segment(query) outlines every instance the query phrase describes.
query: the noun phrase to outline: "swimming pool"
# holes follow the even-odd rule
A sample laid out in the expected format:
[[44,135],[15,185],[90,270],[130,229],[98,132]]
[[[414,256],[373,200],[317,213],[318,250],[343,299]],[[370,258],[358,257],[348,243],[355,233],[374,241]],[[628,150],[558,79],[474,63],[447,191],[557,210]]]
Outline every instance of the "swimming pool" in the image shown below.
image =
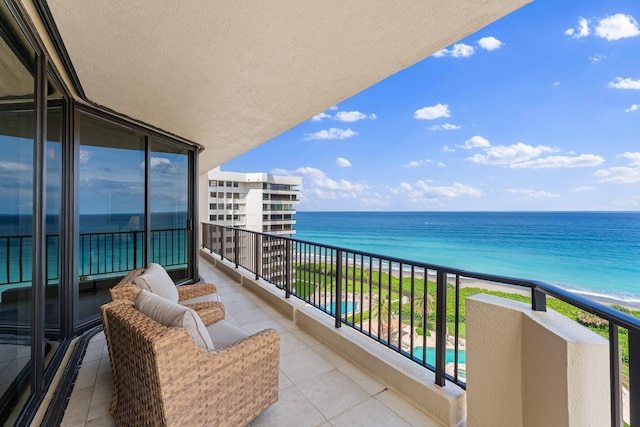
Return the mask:
[[[351,314],[358,311],[359,307],[358,303],[349,301],[350,302],[342,302],[341,305],[341,310],[342,314]],[[329,310],[331,314],[335,314],[336,308],[336,304],[337,303],[333,302],[331,304],[324,306],[323,305],[323,309],[329,309]]]
[[[427,363],[435,366],[435,348],[431,347],[427,347],[426,356],[427,354]],[[455,349],[446,349],[446,363],[454,363]],[[465,350],[458,350],[458,361],[461,365],[466,363],[466,355]],[[423,354],[423,347],[415,347],[413,351],[413,355],[420,360],[422,360]]]

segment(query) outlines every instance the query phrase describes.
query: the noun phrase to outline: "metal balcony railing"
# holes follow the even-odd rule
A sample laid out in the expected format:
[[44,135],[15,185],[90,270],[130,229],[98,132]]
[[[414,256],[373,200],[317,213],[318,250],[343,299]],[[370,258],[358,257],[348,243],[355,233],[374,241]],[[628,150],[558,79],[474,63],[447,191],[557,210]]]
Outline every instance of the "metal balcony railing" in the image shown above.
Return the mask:
[[[108,276],[130,271],[131,269],[144,267],[145,231],[128,231],[121,232],[83,233],[79,235],[78,260],[78,277]],[[31,281],[32,237],[24,236],[0,236],[0,285],[27,283]],[[186,265],[187,257],[188,232],[186,228],[178,229],[162,229],[150,231],[150,261],[159,263],[166,267]],[[46,273],[47,285],[58,282],[58,254],[59,236],[49,234],[46,239]]]
[[444,386],[446,379],[465,389],[466,344],[463,283],[473,281],[513,286],[527,291],[532,310],[545,311],[547,305],[565,304],[601,319],[608,325],[604,333],[609,339],[611,407],[611,425],[622,426],[622,386],[628,387],[631,425],[640,425],[640,319],[546,283],[479,273],[320,244],[280,236],[202,223],[202,247],[242,268],[283,290],[286,298],[294,295],[334,318],[336,328],[346,325],[434,372],[436,385]]

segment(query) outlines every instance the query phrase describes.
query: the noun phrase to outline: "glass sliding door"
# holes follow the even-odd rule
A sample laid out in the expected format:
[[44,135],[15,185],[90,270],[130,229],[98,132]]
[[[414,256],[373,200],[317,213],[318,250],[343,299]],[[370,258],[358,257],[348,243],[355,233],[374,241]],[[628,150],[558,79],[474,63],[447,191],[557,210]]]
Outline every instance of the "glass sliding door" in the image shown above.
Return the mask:
[[163,265],[176,283],[192,277],[189,267],[192,262],[190,248],[193,241],[192,229],[193,209],[191,198],[190,182],[192,162],[192,152],[184,148],[152,138],[150,142],[149,179],[150,236],[150,261]]
[[63,147],[64,109],[65,101],[61,94],[60,90],[50,77],[48,83],[47,112],[46,120],[47,126],[44,154],[46,171],[45,176],[45,249],[46,259],[44,265],[44,293],[45,307],[44,322],[49,336],[60,336],[61,309],[62,251],[64,237],[61,233],[62,195]]
[[4,422],[23,396],[29,394],[32,364],[31,355],[32,321],[31,311],[32,301],[33,194],[33,161],[35,130],[35,97],[34,93],[35,53],[5,20],[6,16],[0,6],[0,202],[0,426]]
[[131,269],[145,267],[145,136],[84,112],[78,112],[76,129],[80,140],[77,161],[79,170],[78,195],[79,200],[78,275],[75,292],[78,297],[78,314],[80,323],[98,316],[100,306],[110,300],[108,289]]

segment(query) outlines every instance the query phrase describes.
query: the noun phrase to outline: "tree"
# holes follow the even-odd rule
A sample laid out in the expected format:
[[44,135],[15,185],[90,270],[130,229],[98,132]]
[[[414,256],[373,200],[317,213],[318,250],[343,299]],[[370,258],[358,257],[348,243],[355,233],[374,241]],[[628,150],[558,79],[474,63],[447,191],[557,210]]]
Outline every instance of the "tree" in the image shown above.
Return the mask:
[[425,294],[423,295],[418,295],[414,296],[413,303],[414,313],[418,313],[421,319],[421,325],[424,332],[426,335],[426,320],[427,316],[431,314],[433,310],[434,300],[433,295],[429,294]]

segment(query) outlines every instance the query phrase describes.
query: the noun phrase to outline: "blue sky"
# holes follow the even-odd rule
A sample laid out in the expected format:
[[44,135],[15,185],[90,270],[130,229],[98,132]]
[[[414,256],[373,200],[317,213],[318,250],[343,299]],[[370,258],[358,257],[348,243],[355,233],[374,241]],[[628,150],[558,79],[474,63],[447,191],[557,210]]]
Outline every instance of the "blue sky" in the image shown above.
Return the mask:
[[331,211],[336,210],[640,210],[640,1],[537,1],[525,7],[411,67],[396,74],[222,166],[222,170],[245,172],[266,172],[303,177],[299,210]]

